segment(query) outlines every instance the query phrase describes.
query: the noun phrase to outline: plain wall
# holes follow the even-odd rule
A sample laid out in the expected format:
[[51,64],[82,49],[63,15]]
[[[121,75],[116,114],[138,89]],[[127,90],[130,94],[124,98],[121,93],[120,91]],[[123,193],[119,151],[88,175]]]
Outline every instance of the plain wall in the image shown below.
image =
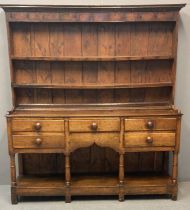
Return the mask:
[[[78,0],[66,1],[66,3],[61,0],[54,0],[53,2],[50,0],[44,0],[42,4],[60,4],[67,5],[65,4],[74,5],[80,4],[85,5],[108,5],[114,4],[121,5],[138,4],[136,5],[147,4],[162,4],[183,3],[187,3],[186,7],[181,10],[180,15],[179,32],[178,49],[177,72],[176,97],[176,105],[182,112],[184,114],[182,122],[181,145],[180,155],[179,160],[179,179],[182,181],[190,181],[190,114],[190,108],[189,110],[190,102],[190,35],[190,0],[186,1],[168,1],[164,0],[134,1],[118,0],[113,1],[109,0],[94,0],[82,1]],[[0,184],[10,184],[9,166],[9,162],[7,142],[6,123],[5,117],[6,112],[12,108],[11,101],[10,79],[9,72],[8,51],[5,18],[3,10],[0,10]],[[0,4],[34,4],[41,4],[41,2],[36,0],[27,0],[23,1],[15,0],[0,0]]]

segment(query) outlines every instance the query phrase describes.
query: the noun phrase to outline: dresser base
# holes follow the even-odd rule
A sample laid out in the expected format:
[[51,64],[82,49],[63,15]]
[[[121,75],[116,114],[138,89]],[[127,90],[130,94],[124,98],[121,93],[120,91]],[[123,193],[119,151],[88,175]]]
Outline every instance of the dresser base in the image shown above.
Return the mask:
[[54,176],[50,177],[46,176],[42,177],[34,176],[28,176],[18,177],[17,182],[17,186],[11,190],[12,194],[12,204],[17,204],[17,198],[20,196],[65,196],[65,202],[71,202],[71,196],[82,196],[119,195],[118,200],[123,202],[126,195],[170,195],[172,200],[177,200],[177,183],[173,184],[170,176],[133,176],[129,175],[125,180],[123,185],[119,185],[117,177],[105,176],[82,176],[74,177],[72,182],[69,187],[65,187],[64,179],[60,176]]
[[[124,201],[126,195],[169,195],[173,201],[177,199],[177,176],[181,113],[172,107],[155,108],[147,107],[146,113],[143,108],[126,108],[118,109],[118,111],[99,109],[88,111],[91,114],[86,115],[84,110],[80,112],[76,112],[69,110],[58,110],[52,113],[49,109],[39,114],[38,111],[18,111],[10,112],[7,117],[10,153],[11,183],[12,203],[17,204],[19,196],[64,196],[67,203],[71,202],[72,196],[105,196],[113,195],[118,196],[118,201]],[[19,176],[17,178],[16,167],[16,154],[18,153]],[[171,172],[168,177],[169,167],[169,156],[171,156]],[[149,127],[147,123],[152,123],[154,127]],[[38,130],[37,124],[40,124],[40,130]]]

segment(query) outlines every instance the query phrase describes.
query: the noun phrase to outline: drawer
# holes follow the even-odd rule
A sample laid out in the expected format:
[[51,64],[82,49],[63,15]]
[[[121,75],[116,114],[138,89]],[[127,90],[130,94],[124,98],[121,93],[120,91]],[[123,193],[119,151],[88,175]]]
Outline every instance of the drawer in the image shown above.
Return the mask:
[[176,122],[177,124],[176,118],[138,118],[132,119],[132,118],[130,119],[125,119],[125,131],[132,131],[155,130],[171,130],[171,131],[176,129]]
[[86,132],[111,131],[119,131],[120,129],[120,122],[119,118],[92,118],[90,119],[71,119],[69,122],[69,128],[70,132]]
[[117,151],[119,147],[120,137],[120,136],[119,132],[115,133],[117,132],[112,133],[110,132],[105,132],[103,133],[74,133],[70,134],[70,143],[69,141],[70,150],[72,151],[78,148],[87,147],[89,147],[95,144],[102,147],[109,147],[116,150]]
[[25,149],[34,148],[44,148],[42,149],[49,148],[64,148],[65,146],[64,135],[62,134],[58,134],[54,135],[50,134],[38,135],[33,134],[29,134],[27,135],[13,135],[13,147],[16,148],[27,148]]
[[12,130],[15,131],[26,131],[30,132],[34,131],[57,132],[63,132],[64,130],[64,120],[56,120],[42,119],[33,118],[31,119],[13,119],[12,122]]
[[173,132],[166,132],[162,133],[156,132],[149,133],[145,132],[127,132],[129,133],[125,133],[125,137],[124,141],[125,147],[147,147],[152,146],[167,147],[171,147],[175,146],[175,133]]

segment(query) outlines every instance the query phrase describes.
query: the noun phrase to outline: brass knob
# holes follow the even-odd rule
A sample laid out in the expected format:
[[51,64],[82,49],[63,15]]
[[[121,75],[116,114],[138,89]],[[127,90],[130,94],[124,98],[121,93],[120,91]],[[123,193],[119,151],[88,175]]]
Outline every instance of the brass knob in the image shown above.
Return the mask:
[[147,128],[149,129],[153,129],[154,127],[154,122],[152,121],[148,121],[147,124]]
[[146,142],[149,144],[152,144],[153,142],[153,138],[149,136],[146,138]]
[[40,138],[36,138],[35,143],[37,145],[41,145],[42,141],[42,139]]
[[36,122],[35,126],[34,126],[36,131],[37,129],[39,131],[41,128],[41,123],[40,122]]
[[93,122],[91,125],[91,129],[94,131],[96,131],[98,127],[96,122]]

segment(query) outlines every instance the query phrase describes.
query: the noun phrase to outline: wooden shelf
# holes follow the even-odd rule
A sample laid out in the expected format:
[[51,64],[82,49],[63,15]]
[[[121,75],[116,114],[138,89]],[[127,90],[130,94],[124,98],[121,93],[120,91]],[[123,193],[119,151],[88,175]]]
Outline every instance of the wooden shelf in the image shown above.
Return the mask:
[[33,188],[44,187],[64,187],[65,185],[65,183],[64,176],[19,176],[17,179],[18,187],[27,187],[30,182]]
[[[111,186],[113,187],[118,185],[119,183],[118,177],[116,176],[102,175],[104,176],[98,175],[100,176],[73,176],[71,180],[72,186],[75,187],[106,187]],[[161,185],[159,186],[164,186],[168,184],[171,184],[171,177],[167,175],[156,175],[152,174],[148,175],[144,175],[143,173],[140,175],[130,175],[126,176],[124,183],[124,185],[131,187],[135,187],[140,186],[144,187],[147,186],[156,186]]]
[[65,184],[64,175],[62,176],[19,176],[17,179],[17,191],[18,195],[30,196],[37,195],[51,196],[52,195],[56,196],[61,195],[61,196],[65,195]]
[[[117,176],[109,176],[103,175],[105,176],[98,175],[100,176],[80,176],[72,177],[71,182],[71,194],[74,195],[86,195],[84,194],[93,195],[102,195],[100,194],[109,195],[118,195],[119,181]],[[168,192],[168,186],[172,185],[171,177],[166,175],[149,175],[147,176],[142,174],[137,176],[131,175],[125,178],[124,183],[124,191],[125,195],[147,194],[167,194]]]
[[116,176],[110,176],[102,175],[104,176],[98,175],[100,176],[73,176],[71,179],[71,186],[74,187],[111,187],[109,186],[116,187],[118,184],[118,177]]
[[139,176],[129,176],[125,178],[124,183],[124,191],[125,195],[141,195],[149,194],[147,195],[153,194],[157,194],[155,195],[162,194],[168,194],[168,187],[173,186],[171,177],[166,175],[152,175],[146,176],[140,175],[142,176],[137,175]]
[[[41,195],[43,191],[43,195],[65,195],[65,181],[63,176],[21,176],[17,178],[17,189],[18,195]],[[88,176],[78,176],[73,176],[71,180],[71,191],[73,195],[77,195],[80,190],[80,194],[86,194],[86,188],[89,194],[96,194],[93,190],[97,189],[98,194],[101,193],[101,188],[107,188],[108,194],[117,194],[117,189],[119,186],[119,181],[117,176],[110,175]],[[136,188],[140,186],[142,190],[142,194],[145,194],[146,189],[148,194],[159,194],[159,193],[163,194],[166,190],[169,185],[172,185],[171,177],[167,175],[149,175],[147,176],[142,174],[140,175],[129,175],[125,177],[124,184],[125,194],[136,194]],[[152,189],[151,193],[147,189],[151,188]],[[138,194],[141,194],[141,191],[138,191]]]
[[130,187],[141,186],[143,187],[148,186],[164,186],[170,184],[171,184],[171,177],[167,175],[131,175],[127,176],[126,174],[125,182],[124,180],[125,185]]
[[[117,117],[122,115],[125,116],[147,116],[154,116],[156,112],[157,116],[164,116],[169,114],[171,115],[178,114],[178,111],[167,102],[159,103],[155,104],[151,103],[147,104],[148,103],[130,104],[132,103],[126,104],[128,103],[120,104],[107,104],[103,105],[97,104],[98,105],[93,104],[91,105],[83,104],[85,105],[79,104],[73,105],[69,104],[29,104],[27,105],[25,104],[17,106],[13,111],[9,113],[9,115],[19,117],[17,116],[24,117],[31,117],[31,115],[37,117],[41,117],[45,114],[49,117],[62,117],[66,116],[89,117],[89,116],[98,117],[103,115],[108,117],[109,116],[113,117],[113,116]],[[147,109],[149,114],[146,113]]]
[[25,109],[23,110],[34,109],[51,109],[51,111],[54,107],[54,110],[64,109],[68,110],[70,109],[74,109],[83,110],[81,109],[88,110],[99,110],[106,109],[104,110],[114,109],[118,110],[119,109],[128,109],[126,110],[135,109],[162,109],[160,110],[166,109],[170,110],[174,108],[173,107],[170,103],[170,101],[160,102],[161,101],[153,102],[138,102],[134,103],[130,102],[126,103],[104,103],[80,104],[34,104],[36,103],[28,104],[21,104],[14,109],[19,110]]
[[174,59],[174,57],[169,55],[167,56],[100,56],[65,56],[61,57],[49,56],[11,56],[11,59],[14,60],[19,60],[36,61],[123,61],[142,60],[160,60],[164,59],[165,60],[170,59]]
[[157,83],[142,83],[120,84],[106,84],[102,85],[94,84],[62,84],[64,85],[58,84],[24,84],[12,83],[12,87],[17,88],[39,88],[58,89],[116,89],[135,88],[140,88],[159,87],[170,87],[174,84],[171,82],[161,82]]

